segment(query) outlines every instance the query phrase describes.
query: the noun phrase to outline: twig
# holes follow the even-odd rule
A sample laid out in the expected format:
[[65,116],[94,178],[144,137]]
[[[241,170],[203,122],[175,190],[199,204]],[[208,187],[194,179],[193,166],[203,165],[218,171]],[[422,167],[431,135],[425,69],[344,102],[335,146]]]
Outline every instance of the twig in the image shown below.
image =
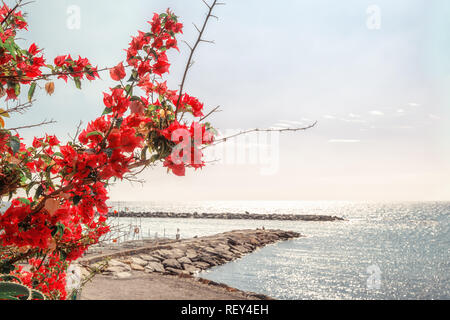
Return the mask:
[[214,146],[220,143],[226,142],[229,139],[234,138],[241,135],[248,134],[254,132],[286,132],[290,131],[291,132],[302,131],[310,129],[314,127],[315,127],[318,122],[317,121],[312,124],[306,127],[291,128],[275,129],[262,129],[256,128],[243,131],[240,132],[226,137],[218,140],[213,143],[203,147],[202,150],[208,147]]
[[200,118],[199,122],[201,122],[209,116],[215,112],[221,112],[217,110],[221,107],[219,106],[218,106],[216,107],[207,114],[201,118]]
[[68,135],[70,139],[71,138],[73,143],[75,144],[76,142],[76,140],[81,131],[81,127],[83,123],[84,122],[80,120],[80,121],[77,127],[75,134],[73,138],[72,138],[69,133]]
[[201,29],[200,31],[194,24],[199,34],[197,39],[193,47],[189,46],[190,50],[190,54],[184,72],[182,80],[180,87],[178,100],[177,101],[175,113],[175,118],[177,115],[178,111],[181,100],[186,79],[188,71],[191,68],[192,64],[191,62],[195,51],[200,42],[208,42],[210,41],[203,40],[202,37],[205,30],[207,24],[209,20],[212,15],[213,8],[218,4],[217,0],[213,0],[215,1],[210,5],[204,0],[202,0],[209,9],[208,13]]
[[12,131],[16,131],[18,130],[32,128],[45,125],[50,124],[56,123],[57,122],[53,120],[47,121],[45,120],[40,123],[31,125],[17,127],[13,128],[8,128],[3,130]]

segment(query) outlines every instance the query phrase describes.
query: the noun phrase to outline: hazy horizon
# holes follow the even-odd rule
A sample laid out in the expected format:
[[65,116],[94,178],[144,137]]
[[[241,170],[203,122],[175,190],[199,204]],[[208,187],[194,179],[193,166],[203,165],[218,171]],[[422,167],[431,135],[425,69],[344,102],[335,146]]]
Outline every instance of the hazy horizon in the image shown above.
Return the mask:
[[[217,20],[213,19],[207,29],[206,39],[215,41],[214,45],[202,44],[195,55],[195,64],[188,75],[187,92],[205,102],[206,111],[220,104],[222,111],[209,119],[222,133],[228,130],[309,125],[318,120],[317,126],[307,131],[251,140],[227,143],[222,159],[225,163],[211,163],[201,170],[187,170],[187,176],[182,178],[167,174],[163,167],[149,169],[140,176],[147,183],[131,185],[125,181],[111,187],[110,201],[207,200],[403,201],[450,201],[450,153],[449,116],[450,60],[447,53],[450,48],[449,27],[450,2],[444,0],[378,1],[374,7],[371,1],[352,0],[338,3],[330,0],[310,1],[248,1],[226,0],[227,4],[216,9]],[[124,49],[138,30],[144,30],[153,13],[172,8],[185,25],[183,37],[179,39],[180,54],[172,53],[170,57],[172,63],[168,83],[174,90],[178,87],[188,54],[187,47],[180,40],[193,41],[196,32],[192,23],[201,24],[206,9],[202,1],[129,1],[125,2],[48,0],[40,3],[31,3],[25,9],[29,15],[30,31],[21,35],[29,43],[35,42],[44,49],[49,61],[59,54],[87,57],[98,67],[113,66],[125,58]],[[51,117],[58,122],[54,125],[21,132],[29,144],[34,135],[55,134],[62,140],[68,139],[67,133],[73,134],[79,121],[83,120],[85,125],[103,112],[102,95],[113,83],[106,73],[101,73],[102,80],[83,84],[83,91],[76,91],[73,84],[57,81],[54,96],[48,97],[43,90],[36,93],[37,102],[26,115],[8,120],[10,124],[29,124]],[[68,8],[75,4],[80,10],[80,29],[71,29],[67,27]],[[257,152],[254,160],[234,154],[240,146],[247,152]],[[267,142],[271,143],[266,159],[259,148]]]

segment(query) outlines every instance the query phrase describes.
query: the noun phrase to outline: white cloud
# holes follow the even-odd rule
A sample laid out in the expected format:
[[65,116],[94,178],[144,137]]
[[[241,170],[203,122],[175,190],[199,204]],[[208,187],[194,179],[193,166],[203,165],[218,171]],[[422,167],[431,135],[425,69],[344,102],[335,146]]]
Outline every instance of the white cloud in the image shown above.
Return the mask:
[[324,115],[323,118],[330,119],[335,119],[335,117],[331,115]]
[[420,104],[412,102],[408,103],[408,105],[412,107],[416,107],[420,106]]
[[373,110],[369,112],[371,115],[379,116],[383,116],[384,114],[384,113],[378,110]]

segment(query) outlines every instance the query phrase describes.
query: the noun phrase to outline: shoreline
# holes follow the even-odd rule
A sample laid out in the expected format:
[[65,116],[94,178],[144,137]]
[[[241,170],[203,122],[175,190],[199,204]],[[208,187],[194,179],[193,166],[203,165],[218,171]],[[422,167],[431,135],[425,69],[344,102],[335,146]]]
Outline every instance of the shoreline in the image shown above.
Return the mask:
[[112,299],[135,300],[159,299],[166,300],[203,299],[215,300],[230,299],[273,299],[263,294],[242,291],[224,284],[201,278],[200,272],[233,261],[269,244],[301,237],[299,233],[289,231],[256,229],[258,230],[238,230],[202,237],[179,240],[171,240],[131,249],[127,249],[123,245],[123,250],[98,254],[88,254],[77,262],[83,268],[82,273],[86,276],[87,270],[100,269],[102,273],[96,276],[81,290],[81,299],[106,300]]
[[268,214],[240,213],[187,213],[165,212],[131,212],[119,211],[117,212],[109,212],[107,216],[119,218],[127,217],[144,218],[176,218],[199,219],[215,219],[238,220],[269,220],[292,221],[345,221],[345,219],[340,217],[327,215],[310,215],[288,214]]

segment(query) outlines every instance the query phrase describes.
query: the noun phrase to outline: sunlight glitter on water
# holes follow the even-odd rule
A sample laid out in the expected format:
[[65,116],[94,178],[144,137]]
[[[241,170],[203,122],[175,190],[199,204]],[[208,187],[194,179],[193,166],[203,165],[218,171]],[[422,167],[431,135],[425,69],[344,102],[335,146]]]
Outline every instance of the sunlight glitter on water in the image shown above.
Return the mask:
[[[449,223],[450,203],[379,203],[325,202],[237,202],[171,203],[168,208],[163,204],[146,203],[136,206],[138,210],[184,212],[233,212],[319,214],[342,216],[349,220],[344,222],[266,221],[240,220],[142,219],[143,230],[149,229],[160,234],[165,233],[172,236],[179,228],[182,238],[206,235],[237,229],[273,228],[297,231],[306,236],[301,238],[268,246],[232,263],[211,269],[200,276],[245,290],[263,293],[278,299],[450,299],[449,260],[450,230]],[[379,279],[380,286],[370,286],[370,281]],[[368,272],[369,268],[380,271],[379,275]]]

